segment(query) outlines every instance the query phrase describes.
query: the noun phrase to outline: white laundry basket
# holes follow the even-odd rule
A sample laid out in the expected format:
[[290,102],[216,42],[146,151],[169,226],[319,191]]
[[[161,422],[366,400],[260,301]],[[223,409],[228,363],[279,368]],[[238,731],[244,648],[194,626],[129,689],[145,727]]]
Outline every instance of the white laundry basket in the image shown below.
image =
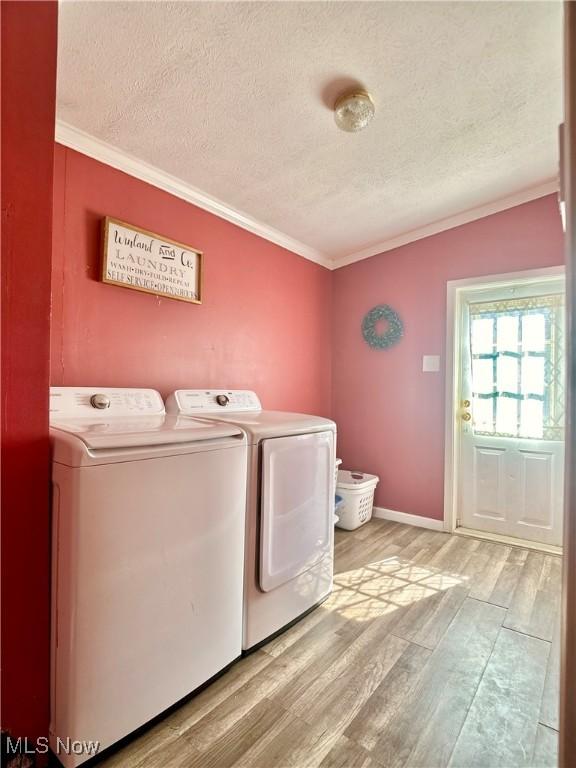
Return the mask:
[[370,520],[372,512],[375,488],[380,480],[377,476],[355,471],[338,470],[337,494],[342,497],[343,502],[338,511],[339,520],[336,526],[348,530],[354,530]]
[[342,463],[342,459],[336,458],[335,463],[335,487],[337,486],[338,482],[338,475],[339,469]]
[[339,468],[342,463],[342,459],[336,458],[335,462],[334,479],[335,497],[334,520],[334,526],[338,523],[339,519],[338,512],[343,503],[341,497],[336,494],[336,489],[338,481],[338,474]]

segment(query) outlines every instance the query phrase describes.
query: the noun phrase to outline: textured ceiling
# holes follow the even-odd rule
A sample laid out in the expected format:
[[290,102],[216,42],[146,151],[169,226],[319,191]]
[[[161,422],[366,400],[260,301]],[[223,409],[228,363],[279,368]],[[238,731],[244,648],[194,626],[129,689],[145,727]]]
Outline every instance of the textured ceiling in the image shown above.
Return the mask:
[[[561,119],[561,3],[555,2],[102,2],[61,2],[58,78],[58,118],[168,173],[260,221],[332,257],[340,257],[474,207],[505,197],[555,177],[557,166],[557,126]],[[335,127],[331,107],[342,86],[356,81],[367,86],[378,107],[374,122],[361,134],[345,134]]]

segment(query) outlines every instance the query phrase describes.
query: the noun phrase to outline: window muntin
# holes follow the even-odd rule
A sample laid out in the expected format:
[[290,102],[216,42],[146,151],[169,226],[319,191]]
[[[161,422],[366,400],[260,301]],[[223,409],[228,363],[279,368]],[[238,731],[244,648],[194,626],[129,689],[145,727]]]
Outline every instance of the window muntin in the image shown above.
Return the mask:
[[500,301],[469,304],[473,426],[475,433],[497,436],[557,440],[564,439],[564,375],[563,320],[564,298],[561,294]]

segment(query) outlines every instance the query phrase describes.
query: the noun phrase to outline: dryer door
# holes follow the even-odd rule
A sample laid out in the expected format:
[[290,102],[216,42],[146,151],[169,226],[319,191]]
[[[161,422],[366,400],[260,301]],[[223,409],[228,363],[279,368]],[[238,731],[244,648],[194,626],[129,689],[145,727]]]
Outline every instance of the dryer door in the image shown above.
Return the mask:
[[334,433],[328,431],[316,433],[268,439],[262,442],[262,479],[260,575],[260,588],[267,593],[316,565],[333,548],[334,472]]

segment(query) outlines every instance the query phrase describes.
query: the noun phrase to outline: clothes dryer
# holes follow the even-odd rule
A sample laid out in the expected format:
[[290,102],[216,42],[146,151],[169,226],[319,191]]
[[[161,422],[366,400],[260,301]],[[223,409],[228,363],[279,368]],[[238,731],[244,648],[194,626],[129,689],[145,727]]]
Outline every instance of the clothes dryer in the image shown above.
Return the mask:
[[253,649],[321,603],[331,593],[333,577],[333,534],[336,424],[322,417],[294,413],[263,410],[255,392],[232,390],[178,390],[168,397],[166,409],[178,416],[181,423],[192,417],[208,418],[215,423],[236,425],[245,432],[249,443],[244,592],[243,650]]

